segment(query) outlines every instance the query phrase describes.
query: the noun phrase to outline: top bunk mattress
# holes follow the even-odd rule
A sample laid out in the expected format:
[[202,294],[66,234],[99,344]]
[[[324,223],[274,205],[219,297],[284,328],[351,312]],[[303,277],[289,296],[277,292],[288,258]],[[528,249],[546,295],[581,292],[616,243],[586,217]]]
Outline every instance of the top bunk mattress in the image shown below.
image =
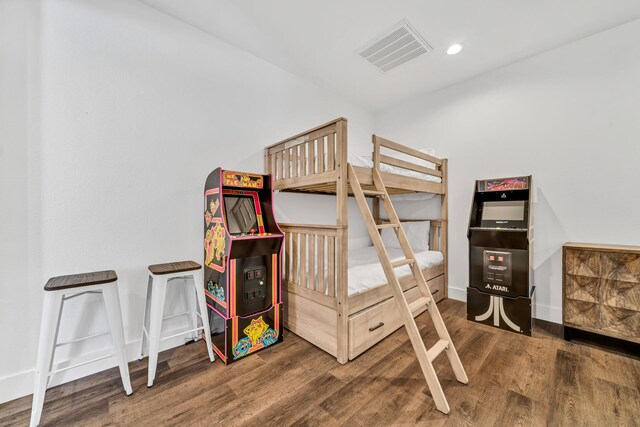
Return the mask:
[[[380,171],[423,180],[432,182],[441,183],[442,181],[441,177],[431,175],[387,164],[381,162],[380,167]],[[360,167],[373,168],[373,161],[370,156],[366,156],[353,153],[349,153],[348,157],[348,161],[354,166]]]
[[[365,248],[349,251],[348,258],[348,294],[353,295],[388,283],[374,246],[370,246]],[[429,268],[443,262],[444,258],[443,253],[436,251],[424,251],[414,253],[421,269]],[[390,258],[393,261],[405,258],[402,249],[396,248],[386,248]],[[410,266],[406,265],[395,269],[397,278],[411,274],[411,270]]]

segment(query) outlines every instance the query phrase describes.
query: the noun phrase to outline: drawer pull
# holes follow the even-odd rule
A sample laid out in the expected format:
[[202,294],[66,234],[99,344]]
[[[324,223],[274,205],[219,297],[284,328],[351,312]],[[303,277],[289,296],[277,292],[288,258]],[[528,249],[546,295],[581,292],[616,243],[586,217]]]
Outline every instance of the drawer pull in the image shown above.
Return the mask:
[[383,326],[384,324],[384,322],[380,322],[379,324],[373,327],[370,327],[369,330],[371,332]]

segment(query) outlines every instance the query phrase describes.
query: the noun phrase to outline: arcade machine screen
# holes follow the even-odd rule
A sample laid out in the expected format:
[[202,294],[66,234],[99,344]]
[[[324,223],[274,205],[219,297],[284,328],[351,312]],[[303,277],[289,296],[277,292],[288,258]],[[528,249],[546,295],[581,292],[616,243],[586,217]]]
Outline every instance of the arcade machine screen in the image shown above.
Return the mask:
[[254,233],[258,230],[258,223],[256,215],[256,209],[254,203],[253,197],[249,196],[225,195],[224,200],[227,221],[227,225],[230,233],[233,235],[240,235]]
[[492,220],[494,221],[501,220],[521,221],[524,220],[525,210],[525,201],[485,201],[483,204],[483,211],[482,220]]

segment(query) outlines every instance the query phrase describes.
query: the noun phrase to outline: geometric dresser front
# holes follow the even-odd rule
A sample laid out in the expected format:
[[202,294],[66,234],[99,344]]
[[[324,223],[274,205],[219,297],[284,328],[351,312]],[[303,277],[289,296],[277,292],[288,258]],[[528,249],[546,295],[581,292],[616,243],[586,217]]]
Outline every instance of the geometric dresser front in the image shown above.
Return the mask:
[[586,331],[638,343],[640,343],[640,247],[634,246],[610,245],[579,243],[566,243],[563,247],[563,324],[567,327]]

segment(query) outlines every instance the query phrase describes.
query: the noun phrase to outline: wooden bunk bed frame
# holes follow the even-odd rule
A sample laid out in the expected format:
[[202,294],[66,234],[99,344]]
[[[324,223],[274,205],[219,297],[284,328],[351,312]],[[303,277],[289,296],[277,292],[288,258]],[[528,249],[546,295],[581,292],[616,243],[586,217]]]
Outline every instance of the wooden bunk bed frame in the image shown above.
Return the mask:
[[[281,191],[336,195],[336,225],[280,224],[285,236],[285,252],[283,270],[283,295],[285,302],[284,326],[291,331],[336,357],[338,362],[343,364],[356,357],[403,325],[389,286],[380,286],[349,296],[348,291],[348,197],[352,194],[348,179],[347,121],[344,117],[329,122],[264,148],[265,173],[272,174],[275,190]],[[436,302],[447,297],[447,229],[448,211],[447,188],[447,159],[440,159],[383,138],[373,135],[373,167],[378,169],[389,194],[433,193],[441,196],[441,219],[431,219],[430,250],[442,251],[444,262],[422,270]],[[386,164],[442,178],[441,183],[380,171],[380,164]],[[407,302],[411,303],[420,297],[413,275],[409,274],[400,278]],[[374,190],[372,168],[353,167],[364,190]],[[435,165],[433,169],[381,153],[382,148],[431,162]],[[373,197],[373,215],[377,224],[386,222],[380,218],[379,198]],[[427,308],[423,307],[412,314],[418,315]]]

